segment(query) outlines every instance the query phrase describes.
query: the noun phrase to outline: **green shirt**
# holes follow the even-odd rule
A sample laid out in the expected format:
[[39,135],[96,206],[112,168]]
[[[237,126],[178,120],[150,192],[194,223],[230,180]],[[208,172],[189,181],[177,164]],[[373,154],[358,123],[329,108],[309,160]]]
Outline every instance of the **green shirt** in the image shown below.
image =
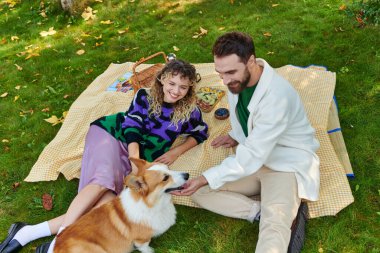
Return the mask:
[[240,94],[239,92],[238,102],[236,107],[238,119],[242,127],[244,133],[246,137],[248,136],[248,132],[247,123],[249,115],[249,110],[247,109],[248,105],[257,86],[257,84],[253,86],[245,88]]

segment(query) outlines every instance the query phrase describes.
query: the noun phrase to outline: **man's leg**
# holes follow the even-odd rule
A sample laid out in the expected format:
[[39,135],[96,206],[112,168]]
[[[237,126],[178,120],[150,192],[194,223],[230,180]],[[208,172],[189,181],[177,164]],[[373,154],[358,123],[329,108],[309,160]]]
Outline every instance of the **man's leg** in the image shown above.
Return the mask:
[[233,218],[245,219],[252,222],[257,216],[260,210],[260,202],[252,200],[249,196],[260,194],[260,184],[257,177],[254,174],[236,181],[227,183],[217,190],[210,189],[208,185],[201,188],[195,193],[192,196],[193,201],[200,205],[203,208],[216,213]]
[[259,230],[259,237],[256,249],[256,253],[276,253],[287,252],[289,242],[291,233],[291,225],[297,214],[297,211],[301,201],[298,196],[297,183],[295,173],[280,172],[274,171],[266,167],[262,167],[257,174],[258,177],[261,183],[261,214]]

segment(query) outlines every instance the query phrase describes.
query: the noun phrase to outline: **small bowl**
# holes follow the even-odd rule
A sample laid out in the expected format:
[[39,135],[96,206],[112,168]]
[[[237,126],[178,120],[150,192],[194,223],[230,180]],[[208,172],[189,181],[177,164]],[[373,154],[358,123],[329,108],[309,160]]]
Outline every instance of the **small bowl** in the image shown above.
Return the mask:
[[214,114],[215,118],[220,119],[218,120],[223,120],[228,118],[229,116],[229,110],[226,108],[220,108],[216,110]]

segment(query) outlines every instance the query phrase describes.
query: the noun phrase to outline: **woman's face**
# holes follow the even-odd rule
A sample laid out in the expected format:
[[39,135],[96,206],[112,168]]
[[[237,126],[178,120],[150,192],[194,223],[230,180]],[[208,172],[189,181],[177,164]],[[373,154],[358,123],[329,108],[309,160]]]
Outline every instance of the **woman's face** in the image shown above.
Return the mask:
[[188,78],[182,78],[179,74],[177,75],[170,75],[167,77],[162,79],[161,82],[163,86],[164,100],[165,102],[170,103],[174,103],[185,97],[190,87],[190,82]]

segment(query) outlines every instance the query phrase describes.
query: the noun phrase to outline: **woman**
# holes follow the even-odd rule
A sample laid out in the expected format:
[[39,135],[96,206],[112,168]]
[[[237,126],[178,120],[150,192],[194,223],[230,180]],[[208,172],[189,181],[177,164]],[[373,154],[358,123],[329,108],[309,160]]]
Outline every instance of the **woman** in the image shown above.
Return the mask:
[[[195,102],[195,84],[199,81],[194,66],[181,60],[171,60],[158,74],[155,82],[151,89],[140,89],[136,94],[127,112],[123,112],[100,118],[92,123],[86,137],[78,193],[70,205],[66,213],[51,220],[34,225],[19,222],[12,224],[7,237],[0,245],[0,253],[18,252],[22,247],[33,240],[59,233],[66,227],[73,223],[82,215],[91,209],[111,200],[123,190],[123,178],[130,173],[132,169],[129,157],[141,158],[146,160],[159,162],[170,165],[183,153],[207,139],[208,126],[202,119],[202,115]],[[51,252],[54,247],[55,239],[51,243],[40,245],[35,252]],[[183,134],[189,136],[183,143],[173,148],[171,146],[178,136]]]

